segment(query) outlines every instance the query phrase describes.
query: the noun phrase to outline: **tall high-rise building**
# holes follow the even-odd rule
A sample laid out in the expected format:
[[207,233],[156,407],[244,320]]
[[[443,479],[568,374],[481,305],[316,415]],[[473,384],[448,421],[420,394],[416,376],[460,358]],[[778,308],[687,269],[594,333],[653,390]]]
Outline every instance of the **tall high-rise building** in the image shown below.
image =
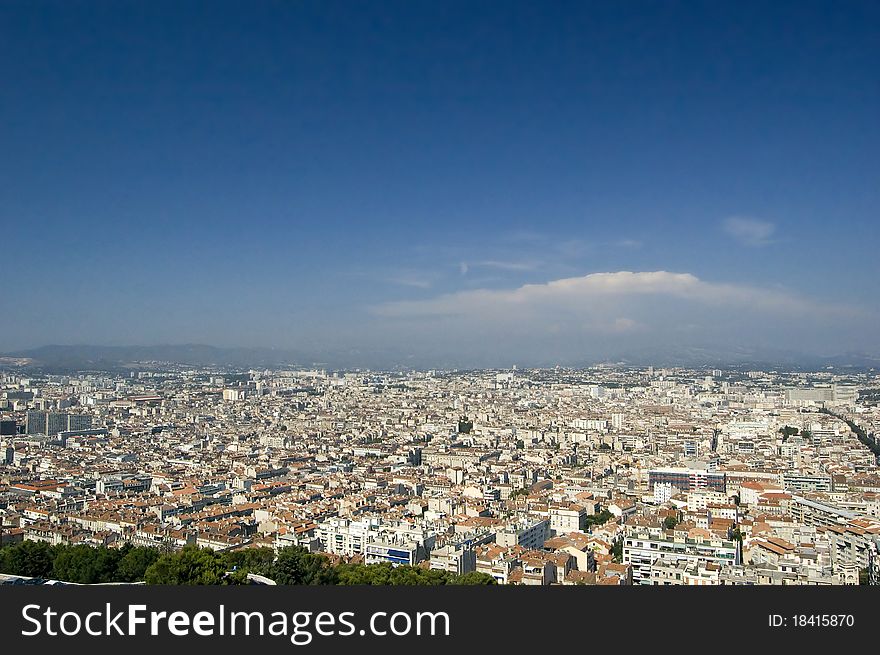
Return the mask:
[[92,428],[92,417],[87,414],[73,414],[53,412],[29,411],[26,420],[26,432],[30,435],[41,435],[56,436],[59,432],[87,430]]
[[67,429],[68,415],[63,413],[49,412],[46,419],[46,430],[45,434],[53,436]]
[[826,403],[847,404],[853,404],[858,398],[858,390],[856,386],[834,384],[827,387],[794,388],[785,390],[785,400],[790,403],[797,403],[801,402],[816,403],[822,402]]
[[90,430],[92,427],[92,419],[91,415],[85,414],[68,414],[68,418],[66,431]]
[[46,434],[47,426],[47,413],[42,411],[28,411],[26,415],[26,434],[33,435]]

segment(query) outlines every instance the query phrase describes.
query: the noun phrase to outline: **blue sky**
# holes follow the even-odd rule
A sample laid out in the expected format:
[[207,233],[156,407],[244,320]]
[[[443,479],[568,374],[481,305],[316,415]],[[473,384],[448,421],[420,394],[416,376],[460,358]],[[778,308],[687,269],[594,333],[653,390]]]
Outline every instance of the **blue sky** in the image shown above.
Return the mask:
[[4,258],[0,351],[57,343],[144,344],[191,342],[323,351],[374,350],[393,360],[417,353],[489,363],[570,361],[675,347],[794,349],[809,353],[878,352],[878,201],[880,193],[880,6],[869,2],[358,2],[66,2],[0,3],[0,221]]

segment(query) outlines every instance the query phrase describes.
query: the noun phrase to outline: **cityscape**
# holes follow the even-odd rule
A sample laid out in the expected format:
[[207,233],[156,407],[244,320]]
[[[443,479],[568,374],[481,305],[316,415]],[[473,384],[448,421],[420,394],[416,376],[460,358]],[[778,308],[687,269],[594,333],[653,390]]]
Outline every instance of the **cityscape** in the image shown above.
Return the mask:
[[[46,374],[8,366],[0,377],[0,551],[35,545],[103,550],[154,549],[157,554],[210,551],[246,561],[249,552],[272,561],[279,552],[309,553],[330,564],[465,576],[486,585],[855,585],[880,583],[880,481],[876,432],[880,421],[880,379],[873,368],[807,371],[599,366],[588,368],[399,371],[237,370],[147,362],[125,373]],[[64,583],[51,578],[51,569],[41,577],[0,572],[5,584]],[[277,584],[268,576],[249,572],[247,583]]]
[[557,626],[571,626],[595,648],[646,647],[682,632],[691,642],[710,644],[726,633],[774,650],[795,648],[792,630],[818,649],[816,631],[876,638],[871,590],[880,584],[880,3],[875,0],[503,0],[0,0],[0,613],[8,652],[104,647],[124,649],[143,637],[154,651],[321,644],[337,653],[359,639],[418,655],[487,646],[538,652],[554,647]]

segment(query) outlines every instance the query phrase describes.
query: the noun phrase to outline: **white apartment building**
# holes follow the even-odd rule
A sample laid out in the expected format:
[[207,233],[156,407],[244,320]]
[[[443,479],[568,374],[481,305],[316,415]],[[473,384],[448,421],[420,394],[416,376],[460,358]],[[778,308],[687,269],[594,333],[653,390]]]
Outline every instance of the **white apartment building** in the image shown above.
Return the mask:
[[551,536],[573,532],[582,532],[585,530],[588,513],[585,507],[581,505],[573,503],[566,504],[552,504],[549,506],[550,524],[550,532]]
[[702,565],[710,563],[725,566],[738,563],[739,553],[737,542],[710,537],[685,537],[677,535],[670,537],[661,529],[639,527],[628,532],[624,539],[623,562],[633,566],[633,584],[652,584],[652,565],[662,557],[664,561],[681,561]]
[[390,524],[384,522],[379,518],[371,518],[359,521],[338,517],[333,517],[318,525],[317,536],[323,551],[345,557],[363,555],[367,563],[388,561],[394,564],[407,564],[412,565],[426,558],[436,542],[436,534],[428,530],[402,522]]
[[550,537],[550,525],[548,520],[531,520],[523,518],[500,529],[496,532],[496,543],[503,547],[510,547],[518,545],[529,550],[542,550],[545,541]]
[[461,575],[476,570],[476,555],[473,548],[463,545],[458,545],[448,544],[432,551],[430,558],[430,569],[447,571],[454,574]]

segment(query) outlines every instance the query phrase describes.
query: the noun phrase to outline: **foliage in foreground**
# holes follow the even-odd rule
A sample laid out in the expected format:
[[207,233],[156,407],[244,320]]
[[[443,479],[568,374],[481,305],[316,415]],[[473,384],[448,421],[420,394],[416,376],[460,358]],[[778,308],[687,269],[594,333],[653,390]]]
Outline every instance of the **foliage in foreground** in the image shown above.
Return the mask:
[[87,545],[51,545],[45,542],[25,541],[21,543],[0,548],[0,573],[86,584],[114,582],[133,582],[143,580],[146,570],[159,559],[159,551],[153,548],[126,545],[120,548],[100,548]]
[[474,572],[458,576],[448,572],[405,566],[393,567],[390,563],[372,564],[342,563],[334,565],[325,555],[311,553],[300,547],[283,548],[276,554],[272,548],[244,549],[220,553],[212,550],[190,546],[175,552],[162,553],[155,548],[126,545],[120,548],[95,547],[86,545],[50,545],[43,542],[26,541],[0,548],[0,573],[86,584],[143,581],[149,584],[184,585],[228,585],[247,584],[248,573],[266,576],[281,585],[477,585],[496,584],[490,575]]

